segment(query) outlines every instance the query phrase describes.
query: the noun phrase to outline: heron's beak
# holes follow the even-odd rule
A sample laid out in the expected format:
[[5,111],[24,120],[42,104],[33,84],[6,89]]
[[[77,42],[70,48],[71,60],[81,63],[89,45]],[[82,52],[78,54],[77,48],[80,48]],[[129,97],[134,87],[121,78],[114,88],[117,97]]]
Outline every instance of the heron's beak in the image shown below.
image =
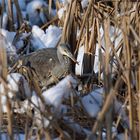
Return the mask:
[[79,65],[78,61],[76,60],[73,54],[69,51],[68,51],[64,54],[68,57],[74,62]]

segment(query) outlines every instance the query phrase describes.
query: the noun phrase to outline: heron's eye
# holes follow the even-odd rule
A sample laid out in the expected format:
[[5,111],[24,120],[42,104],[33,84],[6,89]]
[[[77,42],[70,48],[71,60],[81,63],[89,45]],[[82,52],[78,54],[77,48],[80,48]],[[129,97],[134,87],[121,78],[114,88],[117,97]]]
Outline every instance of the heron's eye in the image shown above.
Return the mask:
[[64,48],[63,52],[67,53],[67,50],[65,49]]
[[40,9],[38,8],[36,9],[37,13],[40,13]]

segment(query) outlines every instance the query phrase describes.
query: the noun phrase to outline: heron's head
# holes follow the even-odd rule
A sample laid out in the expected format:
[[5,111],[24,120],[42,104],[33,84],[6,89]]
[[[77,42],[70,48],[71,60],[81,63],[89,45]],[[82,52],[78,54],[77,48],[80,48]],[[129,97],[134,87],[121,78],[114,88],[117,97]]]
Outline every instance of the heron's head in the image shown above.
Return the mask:
[[59,53],[60,53],[64,56],[66,56],[76,63],[78,64],[78,63],[74,56],[70,51],[70,46],[67,44],[60,44],[58,47]]

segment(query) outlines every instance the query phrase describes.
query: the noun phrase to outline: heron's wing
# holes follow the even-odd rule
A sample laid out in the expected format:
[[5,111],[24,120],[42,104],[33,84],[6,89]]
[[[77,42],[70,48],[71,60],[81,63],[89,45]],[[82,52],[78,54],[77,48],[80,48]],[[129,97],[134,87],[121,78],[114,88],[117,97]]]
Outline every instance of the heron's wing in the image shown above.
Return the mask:
[[50,48],[50,49],[48,48],[46,49],[39,50],[37,51],[32,53],[25,56],[21,58],[22,62],[22,64],[28,66],[32,68],[38,76],[40,80],[40,81],[45,83],[47,80],[50,74],[52,69],[59,63],[59,61],[57,57],[57,50],[55,49]]
[[35,52],[34,52],[23,57],[22,58],[23,65],[28,65],[28,64],[34,67],[34,66],[38,66],[37,67],[42,65],[43,66],[45,65],[46,66],[48,65],[49,66],[58,62],[57,54],[56,49],[48,48],[46,49],[39,50]]
[[59,82],[59,79],[62,78],[63,75],[65,70],[64,69],[61,65],[56,65],[52,70],[50,73],[50,77],[48,77],[48,79],[46,83],[46,86],[48,86],[54,83],[55,83]]

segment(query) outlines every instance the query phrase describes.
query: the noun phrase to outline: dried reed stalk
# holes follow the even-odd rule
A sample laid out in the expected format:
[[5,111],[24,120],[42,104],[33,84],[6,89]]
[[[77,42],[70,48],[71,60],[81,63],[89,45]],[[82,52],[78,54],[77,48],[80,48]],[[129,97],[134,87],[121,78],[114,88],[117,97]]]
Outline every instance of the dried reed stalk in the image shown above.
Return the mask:
[[18,19],[16,20],[19,22],[19,26],[20,28],[23,22],[23,20],[21,10],[19,5],[18,0],[14,0],[14,2],[16,9]]
[[49,0],[49,16],[50,16],[52,8],[52,0]]
[[130,46],[131,47],[129,43],[129,38],[127,36],[129,33],[128,24],[127,26],[128,22],[127,19],[124,17],[123,25],[125,30],[124,37],[124,44],[126,47],[126,53],[123,55],[125,55],[126,65],[126,70],[125,74],[126,72],[127,84],[129,99],[129,104],[130,108],[129,113],[130,124],[130,128],[131,138],[134,139],[134,124],[133,109],[133,97],[131,89],[131,72],[130,74],[131,70],[130,72],[131,68],[131,50]]
[[14,31],[14,22],[13,9],[12,0],[8,0],[8,16],[9,24],[8,22],[9,28],[10,31]]
[[87,18],[92,6],[92,4],[94,4],[92,0],[90,0],[89,3],[89,4],[83,18],[83,20],[80,30],[79,36],[76,47],[74,54],[76,54],[78,50],[81,39],[83,32],[86,21]]
[[67,42],[68,40],[67,39],[67,35],[66,37],[67,33],[69,22],[71,12],[73,1],[71,1],[68,8],[68,12],[66,13],[66,17],[64,23],[63,29],[62,33],[61,42]]
[[92,130],[92,134],[88,136],[90,137],[87,138],[87,140],[91,140],[93,138],[97,131],[100,125],[100,122],[101,124],[107,112],[113,103],[113,101],[115,97],[116,93],[117,94],[119,86],[120,86],[121,77],[120,76],[117,80],[115,85],[114,88],[110,89],[110,91],[106,98],[105,102],[100,112],[98,113],[97,120],[94,124]]
[[43,29],[43,30],[47,28],[48,26],[52,24],[58,20],[58,16],[55,16],[55,17],[45,24],[40,28]]
[[[0,41],[1,46],[0,49],[0,66],[2,67],[0,75],[3,79],[5,82],[6,84],[7,82],[7,59],[6,50],[5,48],[7,47],[3,37],[1,35],[0,38],[1,36]],[[13,136],[12,121],[13,120],[12,113],[11,104],[9,98],[7,94],[8,94],[8,91],[6,87],[5,88],[5,92],[7,93],[4,93],[7,99],[6,106],[7,108],[8,126],[7,125],[8,132],[10,139],[11,140],[13,140]]]
[[[140,66],[139,64],[137,71],[136,69],[137,74],[136,75],[137,83],[137,87],[138,101],[137,111],[138,121],[138,139],[140,139]],[[140,24],[137,24],[137,27],[138,31],[137,29],[138,35],[136,36],[140,36]],[[140,59],[140,49],[138,49],[137,54],[138,52],[138,57],[137,61],[139,61],[136,63],[139,63]],[[138,22],[136,23],[139,23],[140,21],[140,17],[138,13],[137,16]]]
[[0,20],[1,18],[0,23],[1,21],[0,26],[2,29],[3,25],[3,15],[5,7],[5,0],[2,0],[1,7],[1,16]]
[[[119,96],[118,90],[120,85],[125,84],[126,89],[124,97],[124,104],[129,104],[130,131],[124,128],[125,132],[125,139],[128,139],[128,134],[126,133],[131,133],[130,139],[136,139],[140,138],[140,79],[140,68],[139,64],[140,56],[140,51],[137,46],[137,54],[135,51],[136,46],[140,44],[140,32],[139,17],[140,16],[136,17],[136,12],[139,6],[138,3],[134,3],[131,8],[127,8],[126,5],[120,2],[114,2],[114,7],[105,6],[102,2],[96,3],[90,0],[87,8],[80,10],[78,7],[79,1],[71,1],[66,12],[63,28],[61,42],[67,42],[74,46],[73,51],[76,54],[80,46],[85,45],[85,52],[88,56],[85,59],[84,65],[84,69],[91,70],[89,75],[88,75],[90,79],[93,79],[94,55],[96,49],[96,40],[98,43],[99,54],[98,81],[102,81],[101,74],[103,70],[104,74],[104,78],[103,85],[105,88],[106,97],[102,109],[97,116],[97,120],[94,124],[92,130],[92,134],[87,138],[89,139],[96,134],[97,130],[99,133],[98,139],[102,139],[102,129],[105,118],[105,120],[107,131],[107,140],[112,139],[112,110],[113,100],[118,98],[115,96],[118,95]],[[121,30],[123,34],[121,40],[117,46],[114,45],[114,42],[111,42],[109,34],[110,30],[110,25]],[[33,73],[29,70],[27,71],[29,78],[27,78],[37,93],[44,106],[46,106],[45,102],[41,95],[41,90]],[[60,134],[60,138],[65,139],[72,139],[75,137],[70,137],[66,136],[63,130],[56,121],[50,121],[50,126],[54,129]],[[12,130],[12,118],[10,102],[8,101],[7,105],[8,113],[8,131],[11,139],[13,139]],[[3,63],[1,69],[2,69],[1,73],[2,77],[6,81],[7,74],[6,53],[3,51],[1,62]],[[8,0],[8,13],[10,25],[10,30],[13,30],[13,16],[12,5],[11,0]],[[51,115],[55,118],[51,112],[49,107],[46,107],[47,113],[42,111],[39,107],[36,109],[40,109],[40,113],[43,121],[43,117],[49,118]],[[104,29],[105,47],[101,45],[101,39],[100,27],[104,24]],[[138,96],[138,100],[137,111],[138,121],[134,116],[135,112],[134,106],[135,100],[135,95]],[[41,27],[44,29],[49,25],[55,22],[59,22],[58,16]],[[117,77],[114,87],[111,83],[113,72],[117,73]],[[47,139],[51,139],[51,136],[48,130],[49,126],[46,131],[45,135]],[[20,11],[19,5],[16,0],[14,0],[17,10]],[[52,0],[49,0],[49,13],[51,12]],[[136,131],[136,120],[138,123],[138,133],[139,137],[137,137]],[[57,0],[57,8],[60,9],[61,8],[61,4]],[[21,13],[18,13],[20,23],[22,21],[22,17]],[[120,121],[119,115],[116,123],[116,127],[118,126]],[[73,96],[71,107],[75,106]],[[26,128],[26,140],[28,137],[28,128]],[[114,61],[112,65],[111,62],[115,57],[116,61],[116,66]],[[38,139],[41,139],[41,131],[38,135]],[[77,31],[80,27],[80,33],[78,37]],[[137,85],[134,84],[133,80],[136,80]],[[120,13],[117,9],[121,6]],[[119,56],[118,54],[119,50],[121,50]],[[104,60],[101,58],[104,54]],[[46,129],[42,128],[40,129],[43,131]],[[117,30],[116,34],[115,38],[117,38]],[[135,54],[139,55],[134,57]],[[135,65],[133,68],[133,62]],[[118,68],[114,68],[114,64],[116,67]],[[63,25],[63,20],[61,21]],[[130,36],[133,38],[131,40]],[[119,21],[123,21],[122,23]],[[88,82],[90,81],[88,78]]]
[[[109,35],[110,29],[110,20],[111,19],[107,18],[104,23],[104,27],[105,43],[105,62],[104,77],[104,81],[105,95],[105,99],[106,97],[109,93],[112,86],[111,83],[111,77],[110,73],[111,75],[110,64],[110,49],[111,43]],[[112,129],[111,130],[112,126],[112,108],[111,106],[105,116],[105,120],[107,133],[107,140],[110,140],[112,136],[112,131],[111,133]]]
[[[139,64],[138,71],[138,115],[139,125],[138,129],[139,135],[139,140],[140,138],[140,66]],[[140,49],[138,52],[138,60],[140,60]],[[139,37],[140,35],[140,23],[139,25]]]
[[72,4],[71,10],[69,18],[69,21],[67,25],[66,33],[66,37],[65,41],[68,42],[70,42],[70,36],[73,35],[72,29],[74,18],[75,13],[76,9],[76,2],[75,0]]

